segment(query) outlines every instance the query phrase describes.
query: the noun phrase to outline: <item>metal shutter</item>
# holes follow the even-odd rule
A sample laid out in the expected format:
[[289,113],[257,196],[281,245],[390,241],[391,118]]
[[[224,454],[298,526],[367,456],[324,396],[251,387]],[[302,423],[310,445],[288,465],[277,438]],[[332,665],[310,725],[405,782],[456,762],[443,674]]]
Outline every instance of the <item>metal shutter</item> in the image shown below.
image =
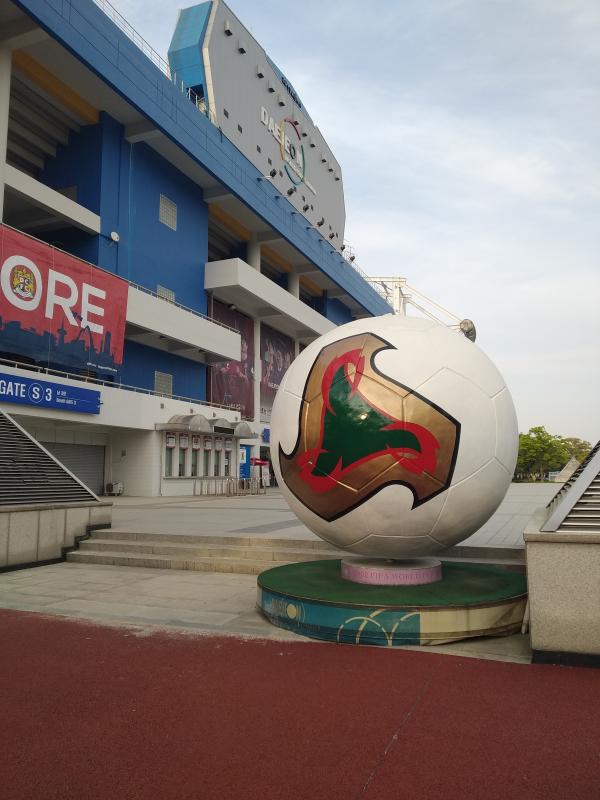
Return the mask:
[[99,495],[104,494],[104,470],[105,450],[104,446],[74,444],[66,443],[43,442],[44,447],[50,452],[69,470],[93,492]]

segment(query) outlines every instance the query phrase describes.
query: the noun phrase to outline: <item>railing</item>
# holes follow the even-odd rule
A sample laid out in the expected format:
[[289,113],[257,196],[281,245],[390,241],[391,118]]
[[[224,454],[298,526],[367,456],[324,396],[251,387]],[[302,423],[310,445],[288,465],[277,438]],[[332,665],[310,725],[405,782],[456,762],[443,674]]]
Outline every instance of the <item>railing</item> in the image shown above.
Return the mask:
[[155,291],[130,281],[126,281],[130,286],[154,297],[169,303],[198,317],[231,331],[240,334],[239,330],[206,315],[182,304],[174,300],[172,300],[159,294]]
[[371,279],[369,275],[363,270],[359,267],[355,260],[356,257],[352,245],[346,240],[344,240],[342,254],[347,263],[365,280],[370,281]]
[[111,20],[165,75],[171,81],[171,73],[169,65],[154,49],[107,0],[92,0]]
[[253,418],[242,415],[237,407],[232,405],[220,404],[201,399],[158,392],[117,382],[104,380],[96,377],[63,371],[8,359],[0,358],[0,365],[26,370],[58,377],[62,377],[87,383],[148,395],[176,400],[207,407],[231,411],[240,414],[240,419],[252,421]]
[[266,490],[261,479],[257,478],[241,479],[233,477],[219,476],[205,476],[194,479],[194,485],[193,492],[194,496],[235,496],[264,494]]
[[159,54],[107,0],[92,0],[111,20],[152,62],[165,76],[171,82],[196,106],[197,110],[209,119],[213,125],[217,123],[213,113],[208,107],[205,100],[190,88],[185,87],[182,81],[178,79],[176,73],[172,73],[169,63]]

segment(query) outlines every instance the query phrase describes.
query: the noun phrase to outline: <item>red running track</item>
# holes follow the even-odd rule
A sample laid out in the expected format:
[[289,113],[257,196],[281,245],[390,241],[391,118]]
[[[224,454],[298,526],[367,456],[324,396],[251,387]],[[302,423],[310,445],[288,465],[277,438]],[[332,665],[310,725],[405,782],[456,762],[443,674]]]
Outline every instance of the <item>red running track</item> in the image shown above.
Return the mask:
[[130,800],[217,800],[370,799],[514,800],[597,800],[600,796],[600,672],[590,669],[510,664],[407,651],[357,647],[134,632],[23,612],[0,611],[0,799],[5,800]]

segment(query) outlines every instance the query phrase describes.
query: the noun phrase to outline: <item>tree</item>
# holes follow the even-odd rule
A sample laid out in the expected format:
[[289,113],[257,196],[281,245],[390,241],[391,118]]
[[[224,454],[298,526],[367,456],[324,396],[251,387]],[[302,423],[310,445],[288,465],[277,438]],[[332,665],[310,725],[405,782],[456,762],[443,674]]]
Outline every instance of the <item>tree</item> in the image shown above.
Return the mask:
[[561,469],[571,457],[570,451],[560,436],[551,435],[542,425],[530,429],[528,433],[519,435],[519,451],[516,469],[516,474],[522,477],[534,476],[542,481],[549,471]]
[[590,442],[574,437],[568,437],[566,438],[562,438],[562,443],[565,445],[569,452],[570,456],[576,458],[581,464],[585,459],[591,450],[592,446]]

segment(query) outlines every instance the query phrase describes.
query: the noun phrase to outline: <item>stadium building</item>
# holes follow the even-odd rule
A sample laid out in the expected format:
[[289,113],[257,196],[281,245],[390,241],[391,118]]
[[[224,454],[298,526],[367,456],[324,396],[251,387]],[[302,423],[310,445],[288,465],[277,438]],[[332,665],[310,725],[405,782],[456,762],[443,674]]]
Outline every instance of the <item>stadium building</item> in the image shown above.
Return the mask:
[[0,0],[0,406],[98,494],[121,483],[125,494],[142,496],[187,495],[211,490],[219,479],[249,476],[251,459],[266,457],[271,403],[285,369],[303,346],[335,326],[357,318],[390,312],[389,306],[344,256],[344,201],[341,168],[291,82],[222,0],[214,0],[181,11],[165,62],[105,0]]

